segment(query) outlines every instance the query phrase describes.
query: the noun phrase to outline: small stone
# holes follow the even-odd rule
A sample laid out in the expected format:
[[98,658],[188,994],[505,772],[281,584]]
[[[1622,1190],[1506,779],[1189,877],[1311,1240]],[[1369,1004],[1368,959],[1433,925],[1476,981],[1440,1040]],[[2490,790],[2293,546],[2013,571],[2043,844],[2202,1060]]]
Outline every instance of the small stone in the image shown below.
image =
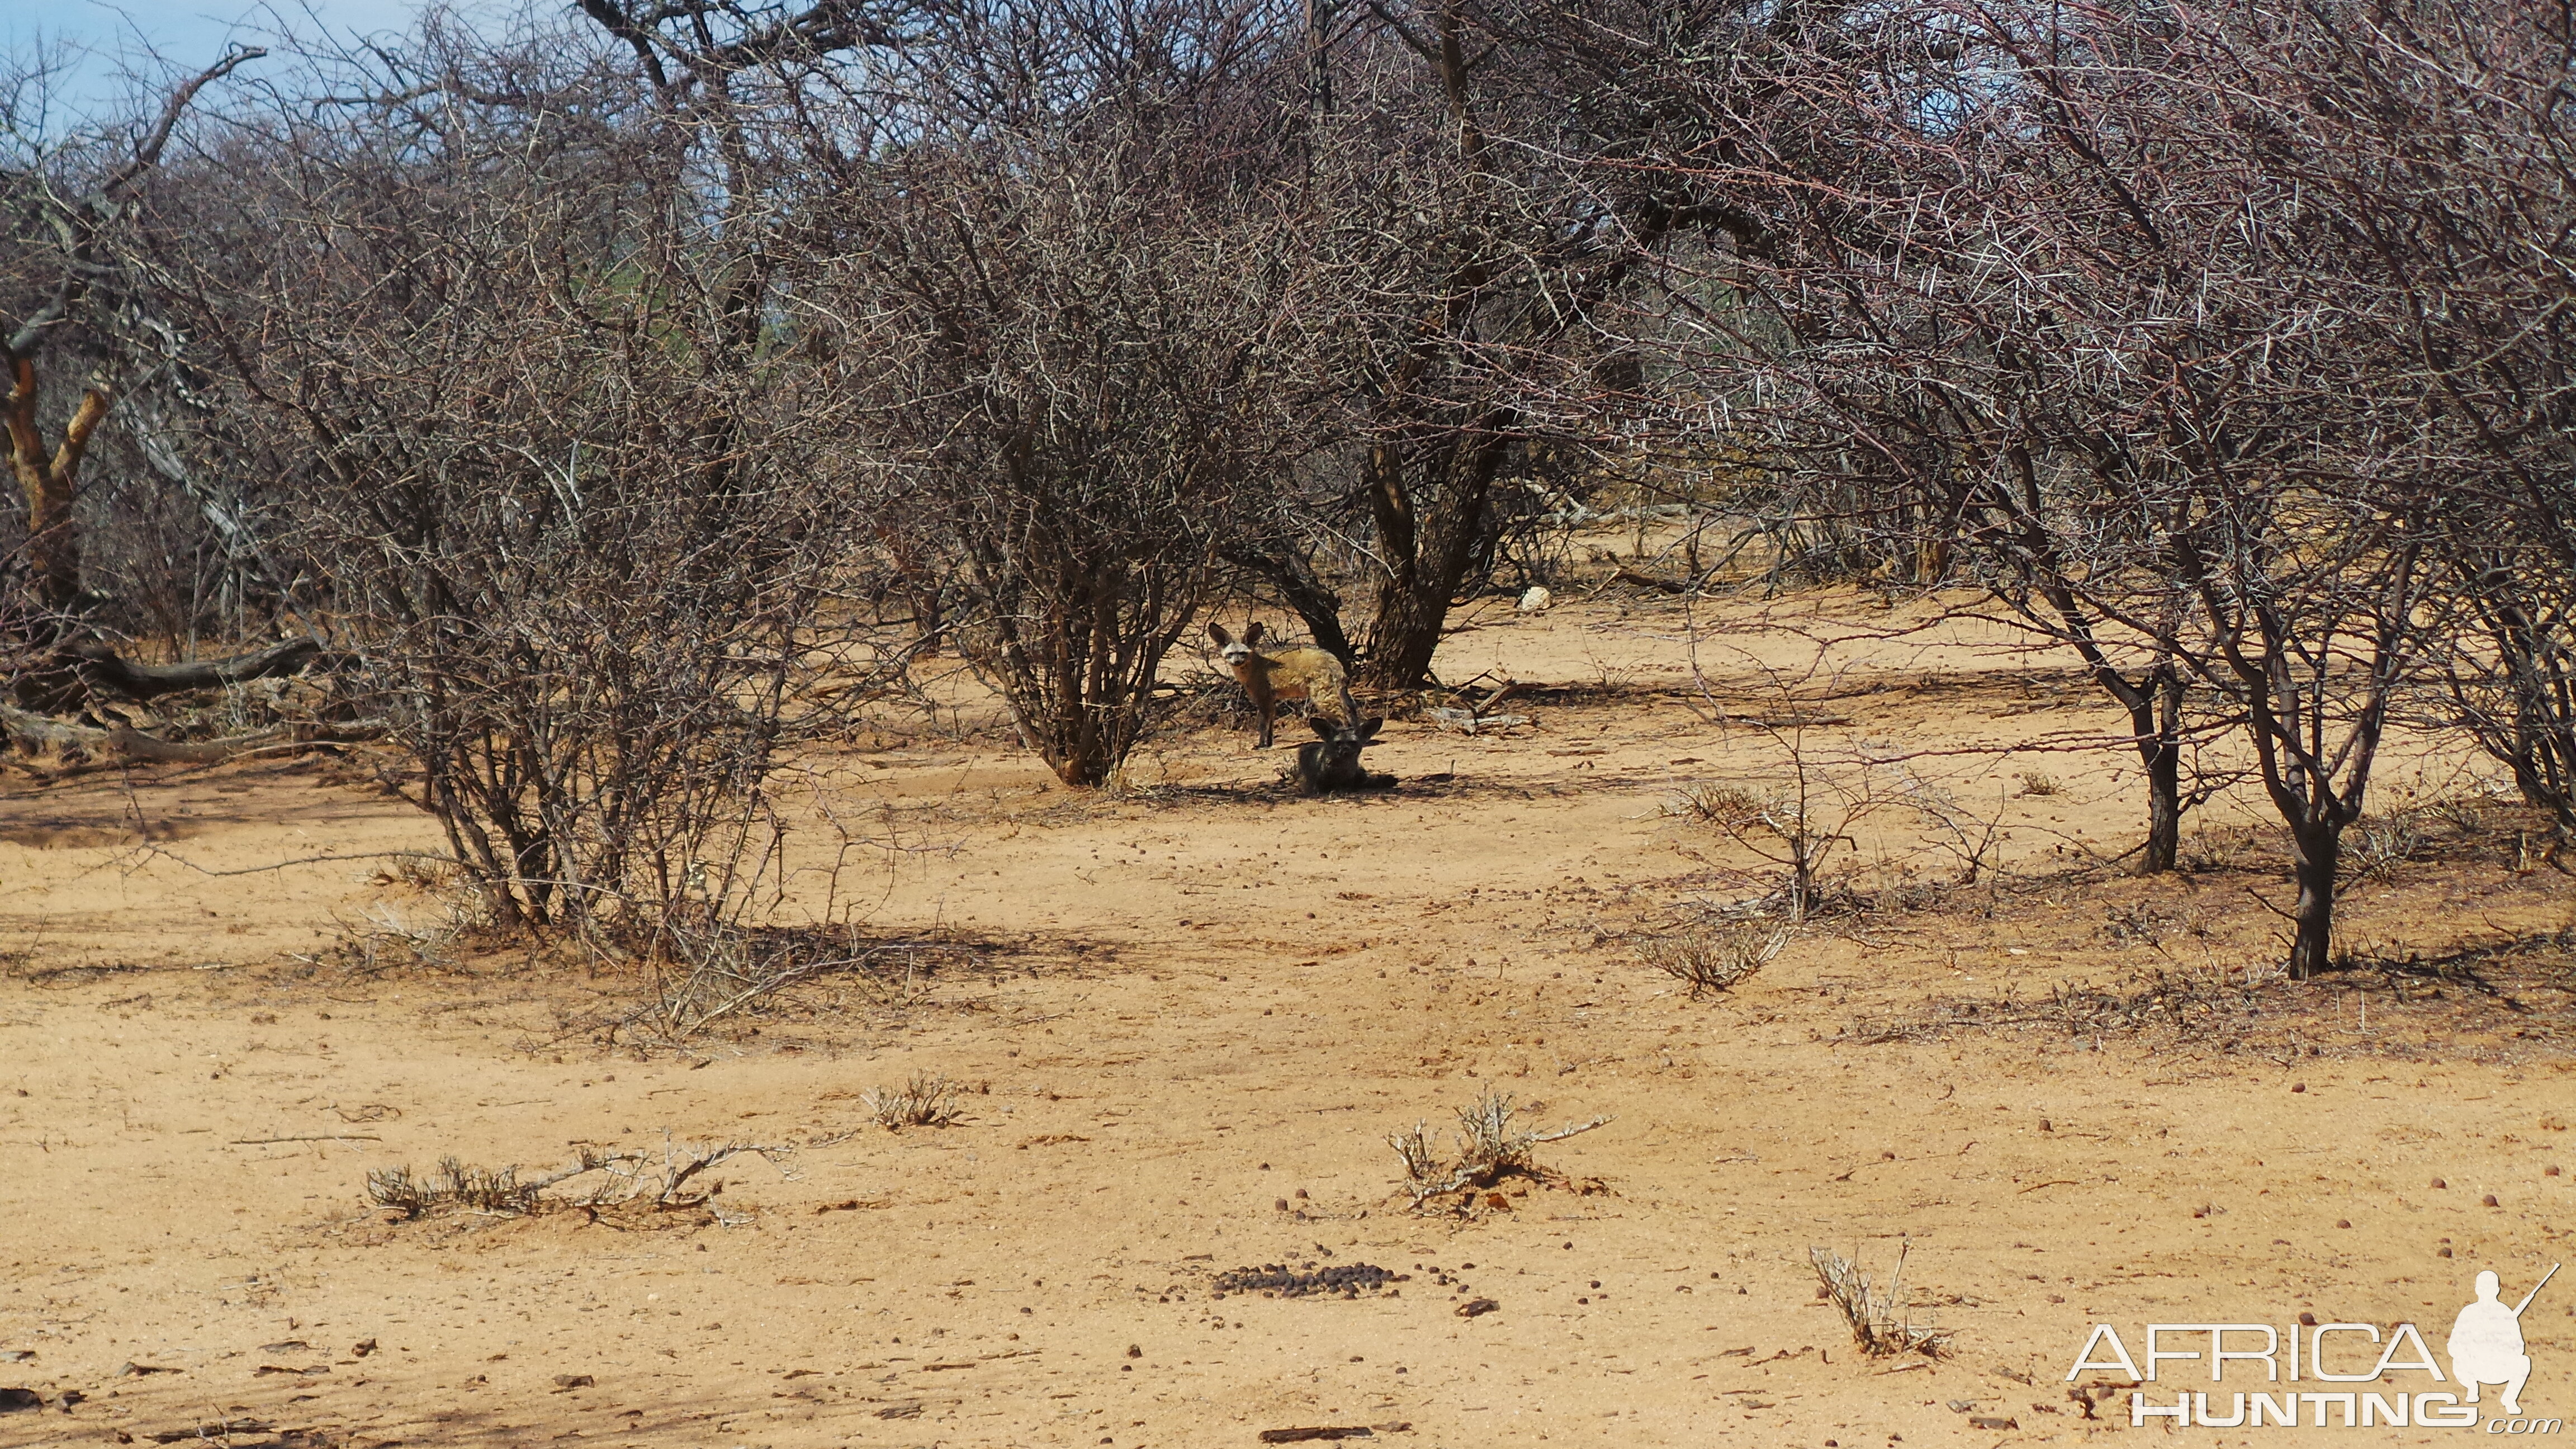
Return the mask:
[[2291,1092],[2298,1095],[2307,1092],[2306,1084],[2302,1083],[2292,1085]]
[[2447,1189],[2447,1183],[2445,1179],[2438,1177],[2431,1179],[2430,1185],[2432,1189],[2438,1190]]
[[1126,1356],[1131,1359],[1137,1359],[1142,1357],[1142,1350],[1139,1345],[1131,1344],[1126,1351]]
[[1288,1199],[1282,1198],[1275,1200],[1275,1211],[1286,1212],[1290,1210],[1291,1205]]
[[2340,1229],[2348,1229],[2352,1227],[2352,1222],[2348,1219],[2337,1219],[2335,1226]]
[[595,1386],[594,1376],[587,1374],[559,1374],[552,1377],[558,1390],[566,1391]]
[[2493,1194],[2482,1195],[2481,1205],[2492,1208],[2500,1206],[2497,1196]]
[[2312,1312],[2304,1311],[2298,1315],[2298,1322],[2303,1326],[2316,1326],[2317,1320]]

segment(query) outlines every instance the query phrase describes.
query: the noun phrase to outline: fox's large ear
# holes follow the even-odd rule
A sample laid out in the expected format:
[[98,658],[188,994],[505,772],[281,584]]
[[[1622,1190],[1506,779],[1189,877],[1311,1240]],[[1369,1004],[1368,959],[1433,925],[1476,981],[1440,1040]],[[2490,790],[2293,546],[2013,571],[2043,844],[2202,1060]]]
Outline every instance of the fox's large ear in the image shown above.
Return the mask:
[[1244,637],[1244,641],[1247,647],[1257,647],[1266,634],[1265,625],[1257,620],[1248,625]]
[[1336,724],[1322,716],[1316,715],[1308,717],[1308,722],[1318,736],[1327,741],[1336,739]]
[[1218,621],[1210,620],[1207,626],[1207,633],[1220,648],[1230,647],[1233,641],[1227,630]]
[[1357,735],[1363,744],[1373,741],[1385,722],[1384,717],[1373,717],[1365,720]]

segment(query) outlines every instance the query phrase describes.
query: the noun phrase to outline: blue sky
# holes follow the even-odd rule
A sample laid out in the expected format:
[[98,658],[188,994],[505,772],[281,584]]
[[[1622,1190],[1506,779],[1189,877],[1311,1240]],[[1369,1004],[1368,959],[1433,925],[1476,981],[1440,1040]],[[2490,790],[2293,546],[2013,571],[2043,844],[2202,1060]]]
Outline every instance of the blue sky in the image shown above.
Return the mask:
[[[89,53],[64,97],[75,104],[109,101],[121,90],[113,80],[116,54],[130,52],[139,41],[157,50],[171,65],[191,72],[219,58],[230,43],[259,44],[283,29],[309,34],[324,28],[342,37],[404,30],[422,7],[421,0],[114,0],[0,0],[0,47],[17,54],[42,41],[65,41]],[[495,9],[497,0],[454,6],[467,11]]]
[[300,29],[312,28],[306,12],[334,31],[366,33],[404,28],[421,5],[415,0],[189,0],[0,0],[0,39],[14,49],[41,35],[109,49],[140,35],[174,59],[195,66],[219,56],[229,40],[256,41],[258,32],[272,32],[284,25]]

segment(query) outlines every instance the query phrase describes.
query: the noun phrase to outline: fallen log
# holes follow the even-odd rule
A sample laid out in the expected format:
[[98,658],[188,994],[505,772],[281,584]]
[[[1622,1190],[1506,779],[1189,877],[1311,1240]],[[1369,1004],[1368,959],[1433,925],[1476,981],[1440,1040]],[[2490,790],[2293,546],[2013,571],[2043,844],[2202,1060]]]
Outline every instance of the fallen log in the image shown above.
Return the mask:
[[138,664],[121,658],[103,642],[88,639],[71,645],[61,653],[92,691],[140,701],[183,691],[232,685],[297,673],[320,652],[320,643],[310,638],[288,639],[254,652],[226,659],[189,661],[165,665]]
[[101,729],[48,718],[0,702],[0,738],[30,754],[55,752],[93,759],[129,759],[155,763],[216,764],[261,751],[302,749],[334,744],[363,742],[382,736],[382,724],[372,721],[324,726],[278,726],[202,742],[170,742],[128,727]]

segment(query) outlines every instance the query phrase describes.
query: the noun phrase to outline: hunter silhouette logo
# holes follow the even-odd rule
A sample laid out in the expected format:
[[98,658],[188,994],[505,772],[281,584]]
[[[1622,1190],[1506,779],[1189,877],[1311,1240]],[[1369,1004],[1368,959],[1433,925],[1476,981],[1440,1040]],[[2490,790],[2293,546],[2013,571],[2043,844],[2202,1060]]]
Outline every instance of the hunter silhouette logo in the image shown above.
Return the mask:
[[2445,1346],[2457,1378],[2465,1388],[2467,1403],[2479,1403],[2482,1384],[2502,1385],[2501,1406],[2507,1415],[2520,1415],[2518,1397],[2531,1372],[2531,1360],[2525,1352],[2520,1317],[2557,1270],[2555,1264],[2514,1307],[2506,1308],[2499,1299],[2500,1279],[2494,1271],[2481,1271],[2475,1278],[2476,1300],[2459,1311]]
[[[2499,1274],[2482,1270],[2473,1277],[2475,1299],[2458,1311],[2443,1349],[2452,1373],[2448,1376],[2415,1323],[2294,1322],[2277,1326],[2254,1321],[2145,1324],[2142,1354],[2133,1354],[2113,1324],[2096,1323],[2065,1378],[2071,1383],[2087,1371],[2123,1373],[2139,1390],[2128,1395],[2132,1428],[2162,1418],[2171,1427],[2372,1427],[2477,1428],[2481,1423],[2482,1391],[2496,1386],[2500,1414],[2484,1420],[2483,1433],[2512,1435],[2557,1434],[2562,1420],[2524,1417],[2519,1397],[2533,1371],[2522,1329],[2522,1316],[2559,1269],[2553,1264],[2517,1303],[2504,1303]],[[2184,1390],[2167,1405],[2149,1388],[2160,1381],[2205,1379],[2213,1391]],[[2224,1385],[2232,1364],[2242,1388]]]

